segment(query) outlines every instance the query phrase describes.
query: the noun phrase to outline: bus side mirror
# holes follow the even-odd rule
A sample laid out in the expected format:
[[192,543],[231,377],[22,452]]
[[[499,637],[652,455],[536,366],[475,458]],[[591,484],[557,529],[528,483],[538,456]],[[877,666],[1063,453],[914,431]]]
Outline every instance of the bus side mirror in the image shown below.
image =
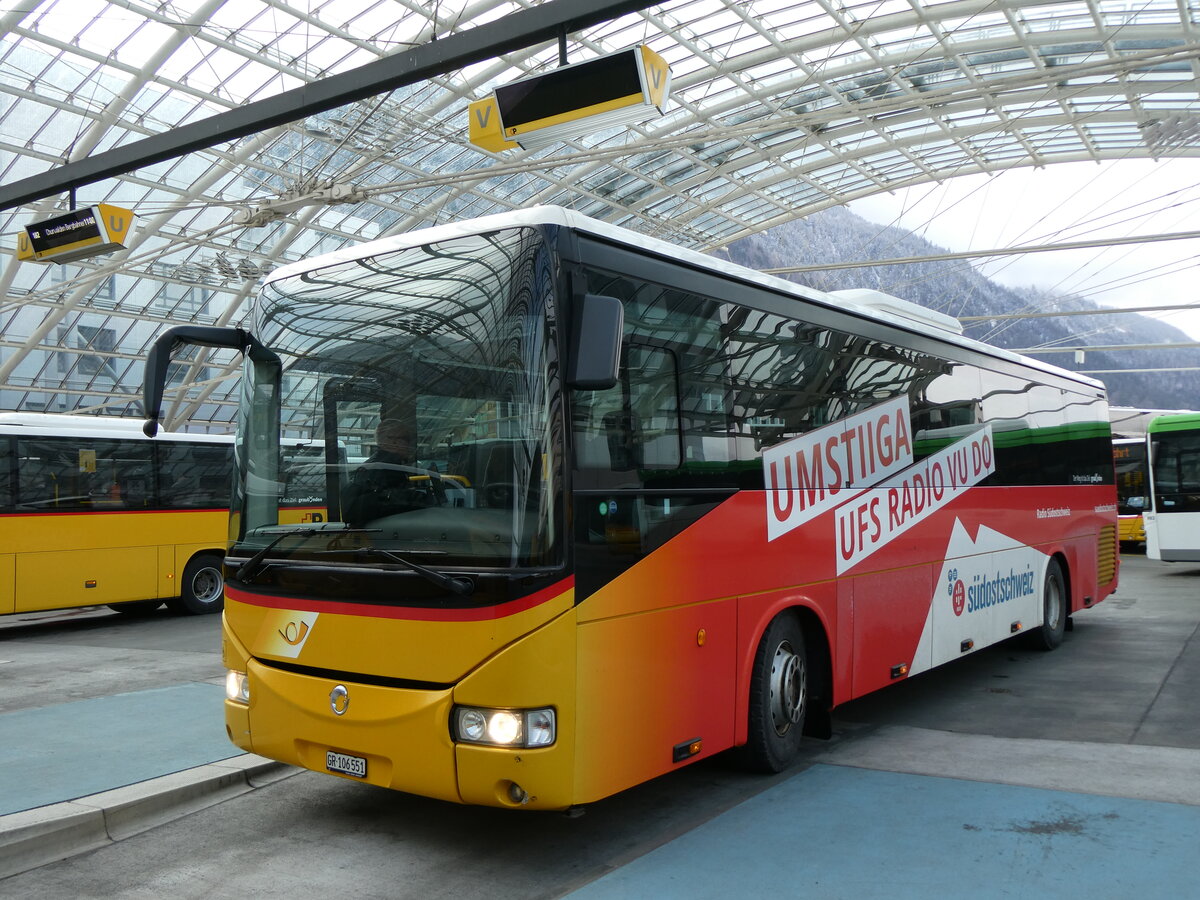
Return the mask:
[[605,390],[617,385],[624,320],[624,309],[620,299],[608,296],[587,294],[577,299],[571,336],[569,362],[566,377],[567,387],[582,390]]
[[183,325],[168,329],[153,344],[146,358],[143,390],[145,421],[143,431],[150,438],[157,434],[162,413],[161,407],[167,376],[173,353],[182,346],[189,345],[203,347],[236,349],[259,365],[268,366],[272,376],[270,380],[278,383],[281,366],[278,355],[262,345],[248,332],[234,327]]

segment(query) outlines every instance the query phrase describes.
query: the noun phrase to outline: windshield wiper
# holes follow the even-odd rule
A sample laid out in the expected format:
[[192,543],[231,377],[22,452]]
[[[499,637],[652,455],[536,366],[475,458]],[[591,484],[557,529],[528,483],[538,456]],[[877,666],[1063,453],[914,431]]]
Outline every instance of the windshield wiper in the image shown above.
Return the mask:
[[474,585],[470,579],[448,575],[415,563],[391,551],[380,548],[369,547],[360,549],[365,553],[384,557],[398,563],[415,572],[434,584],[458,596],[466,597],[473,593]]
[[245,581],[256,574],[263,566],[263,561],[269,552],[287,537],[301,536],[305,539],[297,543],[297,547],[306,542],[307,538],[317,535],[356,533],[367,533],[378,531],[378,529],[351,529],[347,528],[333,529],[320,528],[316,529],[293,529],[279,533],[276,537],[238,567],[233,574],[238,581]]

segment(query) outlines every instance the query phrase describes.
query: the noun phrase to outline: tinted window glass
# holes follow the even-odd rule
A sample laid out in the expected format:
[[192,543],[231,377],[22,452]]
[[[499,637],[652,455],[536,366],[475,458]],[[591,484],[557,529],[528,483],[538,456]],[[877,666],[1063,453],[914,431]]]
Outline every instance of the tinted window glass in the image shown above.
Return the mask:
[[232,444],[208,445],[204,444],[164,441],[156,444],[161,465],[160,503],[167,508],[227,508],[230,501],[232,470]]
[[[282,482],[280,504],[286,506],[297,506],[324,505],[327,489],[327,475],[324,446],[318,443],[286,444],[281,447],[280,473]],[[340,455],[338,461],[344,461]]]
[[669,351],[632,344],[625,351],[620,388],[582,393],[576,406],[575,428],[578,465],[582,467],[624,472],[639,469],[675,469],[681,464],[677,366],[675,355]]
[[1141,440],[1113,442],[1113,454],[1115,475],[1118,495],[1118,513],[1122,515],[1140,515],[1149,507],[1145,442]]
[[5,437],[0,439],[0,510],[11,510],[14,504],[13,487],[13,465],[12,440]]
[[1200,511],[1200,431],[1161,432],[1152,436],[1152,453],[1156,512],[1189,512]]
[[729,317],[730,367],[734,390],[739,456],[745,460],[758,460],[763,449],[792,439],[894,398],[907,396],[911,420],[908,433],[916,436],[913,453],[919,458],[974,429],[978,420],[979,377],[971,367],[945,361],[889,344],[772,315],[743,309],[734,311]]
[[732,486],[736,468],[721,320],[722,306],[713,300],[620,275],[592,271],[588,277],[588,291],[620,298],[625,306],[626,343],[622,353],[622,377],[619,385],[609,390],[577,393],[573,404],[579,488]]
[[66,438],[18,439],[17,448],[19,459],[18,508],[28,510],[46,510],[138,509],[150,507],[152,503],[152,471],[149,442]]
[[1005,374],[984,370],[983,375],[983,416],[992,424],[996,457],[996,471],[987,484],[1018,485],[1081,484],[1113,483],[1111,431],[1104,403],[1095,398]]

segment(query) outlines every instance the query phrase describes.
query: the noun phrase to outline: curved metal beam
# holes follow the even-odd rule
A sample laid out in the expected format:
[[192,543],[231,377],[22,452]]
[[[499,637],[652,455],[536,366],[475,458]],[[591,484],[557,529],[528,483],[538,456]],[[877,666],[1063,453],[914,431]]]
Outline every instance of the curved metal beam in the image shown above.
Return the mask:
[[661,0],[550,0],[537,6],[359,67],[214,116],[0,187],[0,211],[54,194],[262,131],[479,62],[508,51],[555,39],[561,31],[573,32],[657,4]]

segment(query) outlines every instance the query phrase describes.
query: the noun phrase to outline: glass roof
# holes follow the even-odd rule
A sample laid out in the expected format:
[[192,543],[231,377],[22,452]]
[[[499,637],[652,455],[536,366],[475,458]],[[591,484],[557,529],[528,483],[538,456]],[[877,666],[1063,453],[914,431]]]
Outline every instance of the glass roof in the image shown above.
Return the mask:
[[[559,66],[559,44],[542,44],[264,132],[79,188],[78,206],[110,202],[136,211],[126,251],[65,266],[18,261],[10,252],[0,264],[0,409],[140,415],[142,360],[149,344],[165,326],[182,322],[239,324],[261,277],[282,263],[422,226],[548,202],[701,250],[870,194],[966,174],[1071,161],[1200,155],[1196,141],[1200,0],[944,0],[887,0],[835,3],[824,0],[674,0],[568,36],[567,56],[573,63],[644,42],[671,65],[673,90],[664,114],[632,127],[612,128],[536,150],[485,151],[468,143],[467,105],[496,86]],[[0,183],[7,184],[420,46],[541,3],[530,0],[0,0]],[[237,360],[214,351],[175,373],[167,424],[227,431],[236,400]],[[23,225],[68,209],[68,197],[59,195],[0,214],[0,224],[10,249]]]

